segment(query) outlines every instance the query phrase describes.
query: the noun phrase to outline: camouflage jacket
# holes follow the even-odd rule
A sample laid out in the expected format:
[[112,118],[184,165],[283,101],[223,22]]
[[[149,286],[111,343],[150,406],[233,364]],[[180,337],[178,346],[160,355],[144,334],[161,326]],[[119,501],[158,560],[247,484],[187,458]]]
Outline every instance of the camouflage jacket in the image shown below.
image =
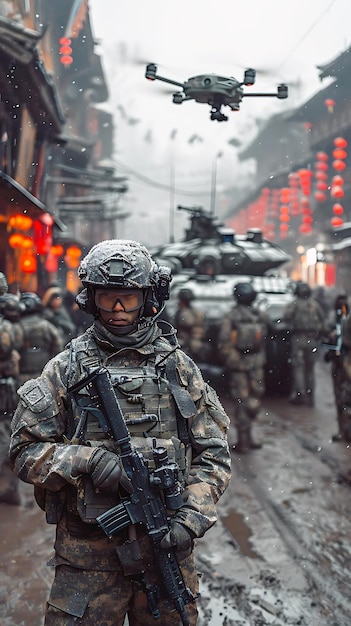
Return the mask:
[[[178,518],[200,538],[215,522],[217,517],[215,504],[228,485],[230,478],[230,456],[227,439],[229,420],[214,390],[205,383],[198,368],[189,357],[162,337],[157,337],[153,342],[136,349],[124,348],[114,352],[111,345],[98,345],[100,363],[116,370],[133,365],[135,357],[162,359],[172,354],[176,361],[176,370],[180,385],[188,391],[195,405],[195,414],[187,420],[191,449],[191,458],[183,492],[184,505],[177,513]],[[70,411],[70,400],[67,390],[70,385],[87,376],[80,363],[80,353],[76,354],[76,361],[73,368],[69,347],[49,361],[39,378],[26,382],[19,390],[20,399],[12,423],[12,435],[10,447],[10,457],[15,473],[24,481],[53,492],[58,492],[66,489],[77,488],[77,478],[72,477],[74,459],[80,444],[71,443],[69,431]],[[94,335],[94,327],[90,327],[78,340],[86,343],[85,354],[98,353]],[[113,546],[106,548],[106,538],[103,542],[108,553],[104,562],[116,558]],[[58,535],[62,534],[62,523],[58,521]],[[160,418],[162,427],[162,407]]]
[[327,327],[324,314],[318,303],[311,297],[309,298],[299,298],[288,304],[284,312],[283,319],[289,325],[294,335],[305,335],[316,339],[327,333]]

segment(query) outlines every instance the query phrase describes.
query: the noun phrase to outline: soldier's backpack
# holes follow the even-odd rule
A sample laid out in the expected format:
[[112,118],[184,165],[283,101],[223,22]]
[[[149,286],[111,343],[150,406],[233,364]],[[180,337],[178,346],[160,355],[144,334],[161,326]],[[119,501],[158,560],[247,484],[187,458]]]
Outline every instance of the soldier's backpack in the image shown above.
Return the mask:
[[296,332],[305,333],[303,332],[319,334],[323,327],[323,323],[318,311],[316,303],[312,300],[299,299],[296,303],[295,310],[292,320],[293,326],[293,330]]
[[232,338],[235,348],[241,352],[257,353],[263,348],[265,339],[264,334],[264,328],[258,317],[254,312],[247,310],[244,316],[232,331]]

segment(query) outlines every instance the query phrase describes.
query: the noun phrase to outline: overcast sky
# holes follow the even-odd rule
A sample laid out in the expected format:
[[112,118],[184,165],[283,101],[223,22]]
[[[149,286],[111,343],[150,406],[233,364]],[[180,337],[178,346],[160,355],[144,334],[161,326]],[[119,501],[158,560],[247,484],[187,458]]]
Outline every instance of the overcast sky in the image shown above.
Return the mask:
[[[121,235],[138,237],[148,245],[167,240],[170,226],[169,209],[172,204],[202,205],[207,211],[210,207],[213,173],[216,172],[218,200],[221,190],[237,180],[244,179],[249,167],[238,162],[237,150],[227,142],[233,138],[240,141],[242,147],[252,140],[257,130],[257,119],[266,119],[275,113],[295,108],[329,82],[319,82],[317,66],[329,62],[351,45],[351,0],[345,0],[247,0],[243,2],[224,0],[218,3],[202,0],[89,0],[93,34],[98,42],[110,95],[109,102],[102,106],[114,113],[116,157],[118,172],[129,173],[129,190],[122,205],[132,213],[133,219],[126,220]],[[209,120],[210,106],[187,101],[178,106],[172,103],[172,96],[163,92],[165,83],[147,81],[144,76],[146,62],[157,62],[160,74],[182,82],[195,75],[205,73],[217,73],[242,80],[244,68],[252,67],[257,70],[256,84],[251,90],[274,91],[281,81],[289,84],[289,100],[249,98],[242,102],[240,112],[225,111],[229,116],[229,121],[220,123]],[[183,213],[176,215],[176,235],[180,235],[184,224]],[[170,191],[172,164],[174,168],[175,197]],[[154,219],[146,217],[151,212]]]

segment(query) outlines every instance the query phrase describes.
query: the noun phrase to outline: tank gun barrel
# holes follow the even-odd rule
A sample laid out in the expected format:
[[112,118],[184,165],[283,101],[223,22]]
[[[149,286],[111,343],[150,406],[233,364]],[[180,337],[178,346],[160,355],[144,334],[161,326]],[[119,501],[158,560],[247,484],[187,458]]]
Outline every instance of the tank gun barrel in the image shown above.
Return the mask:
[[199,206],[189,207],[181,205],[178,205],[177,208],[179,210],[187,211],[193,215],[209,215],[204,211],[203,207]]

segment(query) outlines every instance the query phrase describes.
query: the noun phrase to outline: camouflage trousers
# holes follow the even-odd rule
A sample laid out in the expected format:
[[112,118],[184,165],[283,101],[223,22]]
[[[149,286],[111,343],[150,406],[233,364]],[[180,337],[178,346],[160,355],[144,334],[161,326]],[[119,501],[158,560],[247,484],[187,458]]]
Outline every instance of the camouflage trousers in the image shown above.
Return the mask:
[[8,455],[11,435],[11,428],[10,424],[11,420],[11,414],[4,413],[0,412],[0,501],[7,501],[10,496],[18,492],[19,480],[15,475],[11,469]]
[[[181,626],[182,622],[178,612],[174,609],[171,602],[161,598],[158,603],[161,617],[155,620],[149,608],[146,595],[140,581],[124,576],[122,572],[83,570],[66,565],[60,565],[56,567],[55,576],[46,610],[45,621],[45,626],[73,626],[77,625],[92,626],[123,626],[127,615],[129,626]],[[192,554],[181,562],[181,568],[185,583],[195,596],[198,592],[198,576]],[[191,602],[185,606],[191,626],[196,626],[198,614],[195,602]],[[148,572],[148,577],[152,583],[153,578],[157,579],[156,572]]]
[[264,370],[261,366],[245,371],[230,370],[229,375],[229,390],[230,396],[234,401],[235,421],[235,425],[241,429],[250,429],[252,420],[256,418],[261,406],[261,401],[265,391],[264,378]]

